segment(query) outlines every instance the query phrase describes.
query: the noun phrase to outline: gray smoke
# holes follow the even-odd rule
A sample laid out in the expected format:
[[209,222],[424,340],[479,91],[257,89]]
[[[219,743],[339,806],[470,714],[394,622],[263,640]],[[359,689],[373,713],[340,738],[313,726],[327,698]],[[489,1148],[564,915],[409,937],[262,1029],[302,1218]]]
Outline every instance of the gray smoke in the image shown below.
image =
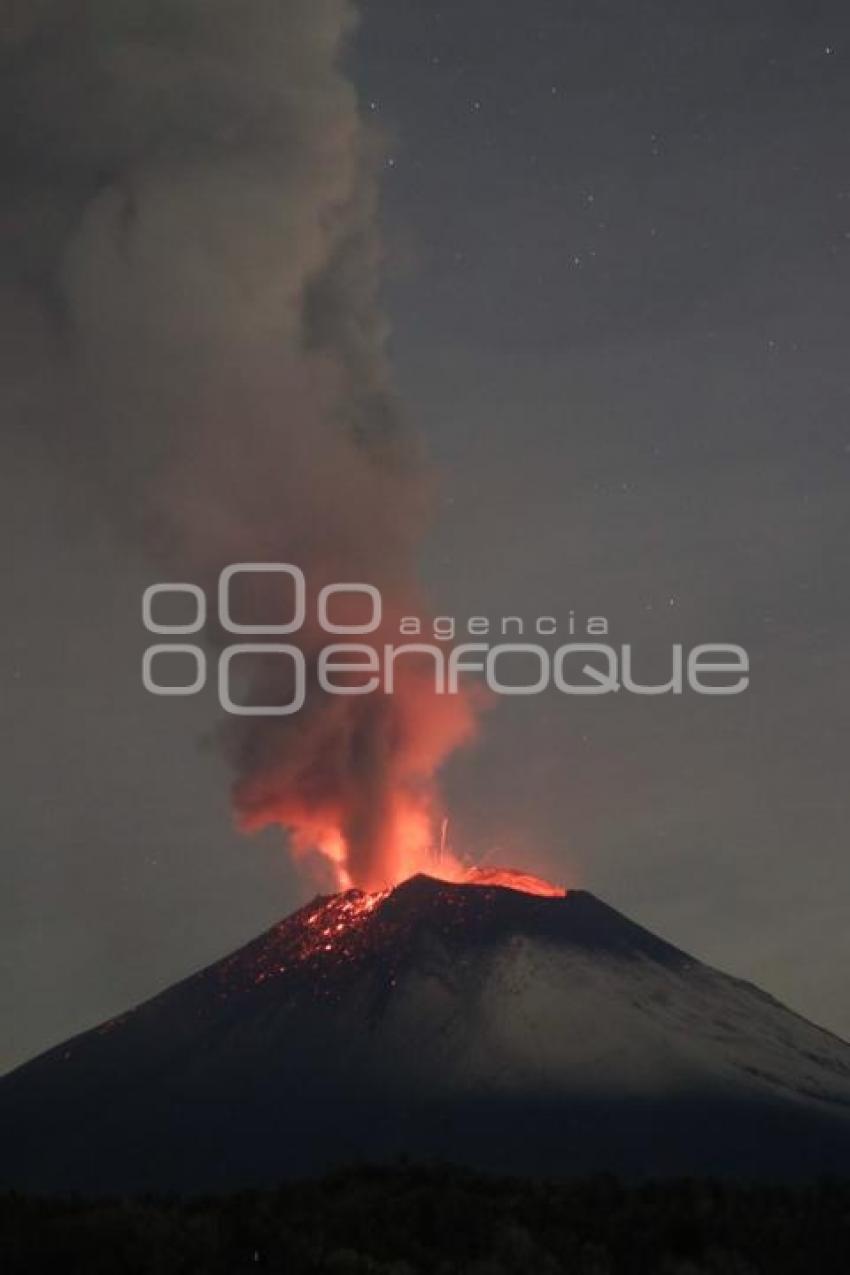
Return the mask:
[[[361,122],[354,90],[339,65],[355,16],[345,0],[0,0],[0,137],[5,171],[0,316],[12,339],[2,360],[13,429],[39,432],[122,529],[141,539],[163,578],[189,578],[210,587],[221,567],[235,561],[291,561],[304,566],[313,582],[366,578],[403,606],[416,598],[414,559],[425,505],[421,465],[399,421],[383,349],[385,326],[377,300],[376,174],[380,147]],[[319,789],[326,808],[345,807],[354,879],[369,880],[375,816],[351,809],[352,792],[369,793],[370,812],[385,805],[395,757],[409,728],[388,705],[328,706],[318,701],[298,722],[256,721],[230,736],[238,794],[250,790],[254,824],[269,792],[300,785],[299,809]],[[271,601],[254,597],[258,616]]]

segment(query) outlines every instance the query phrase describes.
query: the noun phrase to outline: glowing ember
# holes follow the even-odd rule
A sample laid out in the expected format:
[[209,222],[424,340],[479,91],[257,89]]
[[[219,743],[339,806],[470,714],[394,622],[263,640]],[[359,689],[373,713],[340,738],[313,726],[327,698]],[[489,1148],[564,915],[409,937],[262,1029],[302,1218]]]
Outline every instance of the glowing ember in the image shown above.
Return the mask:
[[235,958],[221,963],[220,974],[226,993],[238,992],[248,983],[257,987],[306,965],[312,970],[311,981],[319,994],[322,990],[322,970],[353,961],[358,955],[368,929],[368,923],[390,891],[365,894],[355,889],[326,898],[320,898],[276,926],[250,948],[250,957],[243,950]]
[[307,937],[301,950],[295,953],[296,961],[319,952],[338,952],[342,955],[348,955],[347,946],[351,939],[351,932],[364,922],[387,896],[389,891],[364,894],[358,891],[350,891],[324,902],[306,918]]
[[[360,969],[374,952],[401,951],[405,931],[410,934],[410,912],[391,908],[397,889],[367,893],[352,889],[329,896],[320,897],[274,927],[253,944],[216,966],[224,998],[252,986],[258,988],[267,984],[289,986],[292,979],[305,978],[316,997],[338,996],[345,971]],[[461,879],[429,894],[439,901],[441,932],[464,931],[477,913],[477,904],[505,889],[553,899],[565,897],[567,891],[531,874],[512,869],[490,867],[465,869]],[[389,986],[394,985],[395,966],[382,970]],[[429,883],[434,887],[442,879],[432,872]]]

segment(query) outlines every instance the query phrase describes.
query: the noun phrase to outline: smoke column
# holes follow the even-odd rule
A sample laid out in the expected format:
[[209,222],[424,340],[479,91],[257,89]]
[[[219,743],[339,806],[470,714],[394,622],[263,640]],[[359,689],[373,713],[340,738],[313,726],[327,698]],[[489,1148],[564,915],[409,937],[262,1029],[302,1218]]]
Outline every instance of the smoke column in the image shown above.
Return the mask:
[[[143,543],[164,579],[192,579],[212,591],[221,567],[240,561],[285,561],[300,564],[314,589],[329,581],[363,580],[379,586],[388,602],[386,622],[422,607],[414,566],[427,515],[427,487],[419,457],[400,421],[384,355],[385,326],[376,297],[380,256],[376,227],[376,182],[381,147],[360,120],[355,93],[339,66],[355,17],[345,0],[0,0],[0,141],[11,180],[1,194],[3,231],[0,318],[12,338],[1,358],[13,428],[39,432],[122,529]],[[447,754],[473,732],[473,713],[467,698],[435,698],[427,673],[410,662],[394,696],[332,697],[311,690],[305,710],[291,718],[231,719],[222,734],[234,768],[234,806],[243,827],[283,826],[297,851],[324,855],[339,883],[381,888],[421,866],[432,837],[435,771]],[[239,621],[269,623],[280,617],[280,581],[270,576],[239,597]],[[256,672],[253,690],[271,704],[287,697],[285,675],[271,657]],[[315,650],[319,634],[306,632],[307,651]]]

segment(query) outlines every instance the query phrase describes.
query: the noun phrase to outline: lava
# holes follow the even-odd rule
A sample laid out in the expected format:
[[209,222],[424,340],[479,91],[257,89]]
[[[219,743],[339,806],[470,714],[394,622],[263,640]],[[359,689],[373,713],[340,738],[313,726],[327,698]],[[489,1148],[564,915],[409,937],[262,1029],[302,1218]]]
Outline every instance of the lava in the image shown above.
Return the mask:
[[567,892],[565,888],[554,884],[538,876],[516,869],[497,867],[478,866],[468,869],[462,880],[468,884],[502,887],[524,893],[548,897],[564,897]]
[[[250,986],[258,987],[286,976],[294,976],[299,971],[307,976],[316,996],[333,995],[342,970],[353,970],[377,947],[394,950],[401,942],[398,915],[392,916],[382,907],[396,892],[397,887],[370,893],[353,888],[328,896],[321,896],[277,925],[254,944],[219,965],[222,996],[230,996]],[[493,867],[474,867],[463,870],[455,880],[442,877],[437,864],[432,872],[415,874],[452,887],[440,893],[452,926],[463,931],[468,925],[468,910],[479,890],[489,896],[502,889],[549,898],[564,898],[569,891],[532,874],[516,869]],[[390,986],[394,980],[394,970],[388,967],[386,973]]]

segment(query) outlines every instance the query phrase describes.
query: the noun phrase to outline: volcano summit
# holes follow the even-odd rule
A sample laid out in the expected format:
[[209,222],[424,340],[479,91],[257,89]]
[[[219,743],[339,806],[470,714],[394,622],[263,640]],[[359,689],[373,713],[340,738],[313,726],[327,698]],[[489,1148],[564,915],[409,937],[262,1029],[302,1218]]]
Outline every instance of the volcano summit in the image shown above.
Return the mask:
[[345,893],[318,898],[245,947],[128,1013],[43,1055],[0,1080],[0,1186],[42,1190],[235,1189],[358,1160],[441,1159],[493,1168],[562,1174],[604,1169],[633,1174],[714,1173],[795,1176],[850,1169],[850,1046],[806,1021],[748,984],[716,971],[639,927],[585,891],[544,891],[540,882],[454,884],[419,875],[382,894]]

